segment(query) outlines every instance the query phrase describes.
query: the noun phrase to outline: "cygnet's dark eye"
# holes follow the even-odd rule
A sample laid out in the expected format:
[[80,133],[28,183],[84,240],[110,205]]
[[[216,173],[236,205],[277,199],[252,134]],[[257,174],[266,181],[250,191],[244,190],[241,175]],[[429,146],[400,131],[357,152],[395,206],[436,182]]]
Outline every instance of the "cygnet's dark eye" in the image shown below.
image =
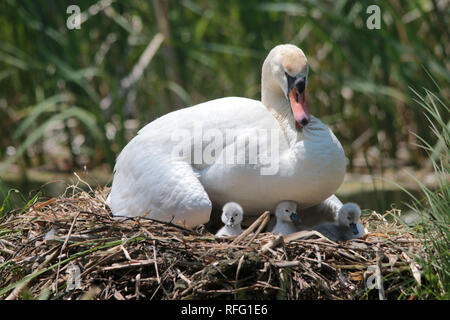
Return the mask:
[[352,220],[351,219],[348,215],[347,218],[348,220]]
[[284,211],[287,213],[290,211],[287,209]]

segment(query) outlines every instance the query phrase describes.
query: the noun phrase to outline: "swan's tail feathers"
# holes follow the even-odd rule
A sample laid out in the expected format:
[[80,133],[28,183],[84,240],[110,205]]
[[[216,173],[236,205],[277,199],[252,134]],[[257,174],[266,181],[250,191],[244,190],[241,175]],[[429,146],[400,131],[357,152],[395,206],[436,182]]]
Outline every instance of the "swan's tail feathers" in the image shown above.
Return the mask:
[[122,153],[118,162],[118,169],[115,174],[110,194],[106,202],[111,209],[114,216],[126,216],[130,217],[147,215],[148,218],[169,222],[191,228],[209,221],[212,205],[210,200],[204,188],[190,164],[183,161],[174,161],[159,155],[147,154],[133,145],[137,150],[128,148],[130,153]]

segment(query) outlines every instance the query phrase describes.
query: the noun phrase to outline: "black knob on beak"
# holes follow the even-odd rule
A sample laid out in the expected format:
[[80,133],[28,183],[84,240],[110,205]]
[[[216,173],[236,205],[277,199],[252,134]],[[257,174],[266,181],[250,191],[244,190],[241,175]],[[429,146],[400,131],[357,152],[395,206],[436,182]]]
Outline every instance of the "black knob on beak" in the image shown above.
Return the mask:
[[298,78],[295,82],[295,85],[299,93],[303,93],[303,92],[305,89],[306,82],[304,77],[300,77],[302,78]]
[[303,93],[304,89],[305,91],[306,81],[306,76],[292,77],[290,75],[285,72],[287,78],[288,84],[288,92],[292,90],[294,86],[296,87],[299,93]]

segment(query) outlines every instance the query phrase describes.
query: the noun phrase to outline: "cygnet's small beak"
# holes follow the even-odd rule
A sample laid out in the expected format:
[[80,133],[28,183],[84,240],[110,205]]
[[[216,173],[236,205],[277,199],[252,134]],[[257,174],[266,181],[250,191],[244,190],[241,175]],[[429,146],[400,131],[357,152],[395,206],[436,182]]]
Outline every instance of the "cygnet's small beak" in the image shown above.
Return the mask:
[[293,212],[292,214],[291,212],[290,219],[294,222],[300,223],[301,221],[300,217],[298,216],[296,212]]
[[231,227],[234,225],[234,219],[235,218],[231,217],[227,220],[226,226]]
[[353,232],[356,236],[359,232],[357,228],[357,225],[354,223],[350,223],[350,227],[352,232]]

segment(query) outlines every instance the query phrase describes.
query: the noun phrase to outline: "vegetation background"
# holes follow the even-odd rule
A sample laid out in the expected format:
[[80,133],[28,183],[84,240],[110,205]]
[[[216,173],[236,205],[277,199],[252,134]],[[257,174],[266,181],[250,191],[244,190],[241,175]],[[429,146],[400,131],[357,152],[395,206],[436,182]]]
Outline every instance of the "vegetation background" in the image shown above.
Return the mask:
[[[356,173],[358,182],[369,175],[381,205],[375,208],[382,212],[391,206],[385,189],[378,190],[374,178],[379,176],[398,181],[406,168],[421,190],[420,194],[409,193],[409,208],[421,218],[411,228],[426,250],[425,255],[411,256],[420,266],[424,284],[416,285],[412,277],[405,277],[405,285],[399,289],[400,297],[449,299],[450,273],[449,225],[450,221],[449,149],[450,139],[449,105],[450,89],[450,6],[448,0],[382,1],[328,0],[280,1],[232,0],[138,0],[62,1],[4,0],[0,2],[0,221],[21,212],[12,208],[27,207],[37,201],[42,183],[66,177],[74,171],[89,171],[103,185],[111,180],[115,157],[143,125],[170,111],[224,96],[241,96],[260,99],[260,73],[263,60],[271,48],[281,43],[292,43],[305,50],[310,66],[308,96],[311,112],[330,126],[341,142],[349,159],[349,176]],[[381,29],[367,29],[368,6],[379,5],[381,16]],[[69,29],[71,13],[66,10],[74,3],[81,8],[81,29]],[[14,231],[1,229],[0,239],[14,239]],[[356,200],[363,205],[362,195]]]
[[[4,198],[11,187],[32,188],[29,170],[35,167],[39,172],[66,173],[85,168],[91,170],[99,168],[110,177],[116,156],[138,129],[155,118],[177,109],[224,96],[241,96],[260,99],[260,72],[263,60],[271,48],[280,43],[292,43],[302,48],[308,56],[310,67],[308,94],[311,111],[331,127],[342,143],[349,159],[349,172],[376,174],[408,167],[418,170],[425,167],[431,168],[426,153],[417,147],[417,134],[434,147],[439,141],[429,128],[422,107],[413,101],[415,96],[411,88],[422,94],[424,88],[431,88],[447,100],[450,95],[448,84],[450,79],[449,0],[385,1],[319,0],[295,1],[182,0],[124,1],[30,1],[7,0],[0,3],[0,161],[0,198]],[[67,7],[75,3],[82,9],[82,23],[80,29],[69,29]],[[366,10],[372,4],[378,5],[381,13],[381,29],[367,29],[366,22],[370,15]],[[443,117],[446,124],[449,118],[447,112]]]

